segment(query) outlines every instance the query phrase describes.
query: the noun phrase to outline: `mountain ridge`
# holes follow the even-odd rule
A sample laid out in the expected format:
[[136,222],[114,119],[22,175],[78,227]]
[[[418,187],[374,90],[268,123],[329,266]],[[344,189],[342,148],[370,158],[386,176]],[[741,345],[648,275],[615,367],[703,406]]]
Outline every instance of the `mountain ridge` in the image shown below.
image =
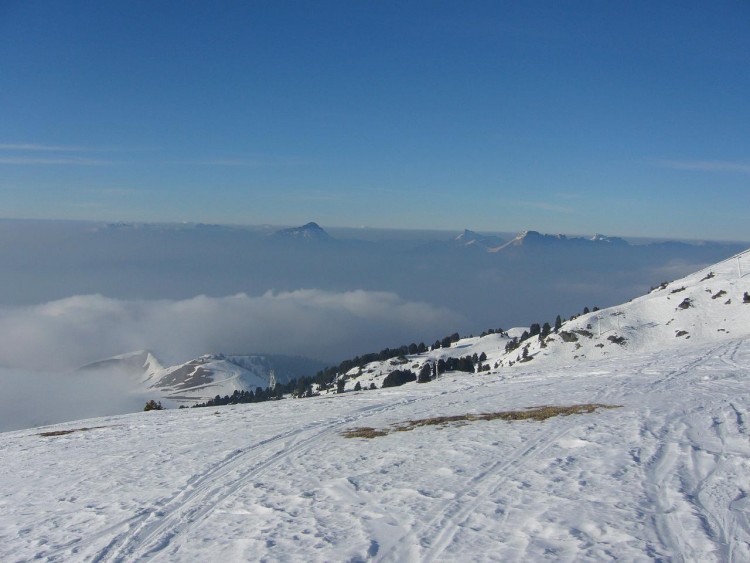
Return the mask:
[[417,373],[430,363],[434,375],[437,363],[452,358],[484,356],[480,370],[488,376],[500,374],[522,365],[573,364],[630,354],[647,353],[701,343],[721,341],[730,338],[750,338],[750,249],[679,279],[660,285],[644,295],[613,307],[586,312],[561,323],[558,331],[551,328],[548,334],[537,333],[529,335],[532,327],[518,327],[480,337],[458,338],[447,347],[437,346],[422,354],[407,355],[400,360],[377,361],[352,368],[336,378],[345,382],[345,390],[353,389],[359,381],[359,387],[380,386],[387,375],[395,369],[409,369]]

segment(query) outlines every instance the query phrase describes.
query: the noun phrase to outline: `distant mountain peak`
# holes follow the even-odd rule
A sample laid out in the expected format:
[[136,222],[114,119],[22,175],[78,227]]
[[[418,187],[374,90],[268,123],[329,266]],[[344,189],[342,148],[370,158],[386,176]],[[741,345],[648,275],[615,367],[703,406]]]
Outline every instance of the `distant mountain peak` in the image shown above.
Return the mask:
[[468,229],[464,229],[462,233],[456,236],[454,240],[463,242],[467,242],[478,239],[478,234],[473,231]]
[[331,238],[327,232],[315,222],[308,222],[307,224],[297,227],[288,228],[277,231],[274,234],[275,237],[291,239],[314,240],[327,240]]
[[498,237],[489,235],[482,235],[469,229],[464,229],[464,231],[458,235],[452,240],[459,245],[466,246],[475,246],[487,248],[497,246],[504,243],[504,240]]

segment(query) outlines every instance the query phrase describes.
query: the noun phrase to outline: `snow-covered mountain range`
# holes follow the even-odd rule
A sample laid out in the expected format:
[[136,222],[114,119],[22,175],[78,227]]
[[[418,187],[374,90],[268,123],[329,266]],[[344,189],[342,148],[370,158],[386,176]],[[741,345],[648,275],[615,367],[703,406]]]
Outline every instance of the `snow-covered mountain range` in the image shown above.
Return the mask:
[[506,243],[491,249],[490,252],[500,252],[506,249],[516,247],[553,247],[558,249],[563,247],[592,248],[597,245],[629,246],[629,243],[623,239],[618,237],[611,237],[600,234],[596,234],[589,238],[583,237],[568,237],[562,234],[544,234],[531,230],[526,230],[521,232],[514,238],[510,241]]
[[[364,365],[341,375],[347,392],[220,408],[173,410],[103,418],[0,434],[0,469],[4,489],[0,519],[0,559],[10,561],[260,560],[351,561],[602,561],[749,561],[750,555],[750,252],[744,252],[616,307],[589,312],[516,343],[531,326],[456,341],[427,352]],[[366,391],[394,369],[419,369],[423,364],[477,353],[490,368],[477,373],[446,371],[437,380]],[[205,361],[182,371],[173,381],[194,382]],[[131,361],[157,367],[146,353]]]
[[499,237],[491,235],[481,235],[469,229],[466,229],[454,238],[454,242],[459,246],[472,247],[480,247],[485,249],[489,249],[497,247],[505,243],[503,239]]

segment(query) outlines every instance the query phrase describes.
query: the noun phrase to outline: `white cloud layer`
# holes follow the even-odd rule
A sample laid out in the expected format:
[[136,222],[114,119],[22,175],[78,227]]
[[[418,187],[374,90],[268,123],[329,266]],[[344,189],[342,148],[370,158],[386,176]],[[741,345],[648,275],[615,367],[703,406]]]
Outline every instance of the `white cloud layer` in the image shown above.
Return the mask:
[[425,303],[405,301],[394,293],[365,291],[332,292],[314,289],[287,292],[269,292],[255,297],[242,294],[224,297],[199,296],[183,300],[120,300],[97,295],[75,296],[39,305],[0,309],[0,366],[8,368],[59,371],[69,370],[99,359],[139,349],[151,349],[167,363],[181,361],[209,352],[297,354],[334,362],[355,354],[410,342],[417,338],[435,337],[429,327],[457,324],[459,317],[448,310]]

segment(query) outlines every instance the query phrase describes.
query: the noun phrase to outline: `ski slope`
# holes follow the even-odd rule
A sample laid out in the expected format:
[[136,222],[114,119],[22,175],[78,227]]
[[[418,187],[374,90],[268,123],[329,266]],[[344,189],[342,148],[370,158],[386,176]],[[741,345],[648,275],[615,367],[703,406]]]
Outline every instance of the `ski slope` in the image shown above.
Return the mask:
[[[36,429],[0,434],[2,487],[0,506],[0,561],[185,561],[292,560],[320,561],[621,560],[750,561],[750,444],[748,432],[750,401],[750,342],[746,339],[727,339],[688,348],[592,361],[572,369],[562,366],[536,369],[530,364],[497,374],[453,374],[428,384],[212,409],[171,410],[88,420],[43,429],[49,431],[86,427],[90,430],[45,437]],[[594,402],[622,407],[534,422],[480,421],[418,428],[371,439],[342,437],[342,430],[365,426],[387,430],[391,424],[438,415],[490,412],[545,404],[564,405]]]

